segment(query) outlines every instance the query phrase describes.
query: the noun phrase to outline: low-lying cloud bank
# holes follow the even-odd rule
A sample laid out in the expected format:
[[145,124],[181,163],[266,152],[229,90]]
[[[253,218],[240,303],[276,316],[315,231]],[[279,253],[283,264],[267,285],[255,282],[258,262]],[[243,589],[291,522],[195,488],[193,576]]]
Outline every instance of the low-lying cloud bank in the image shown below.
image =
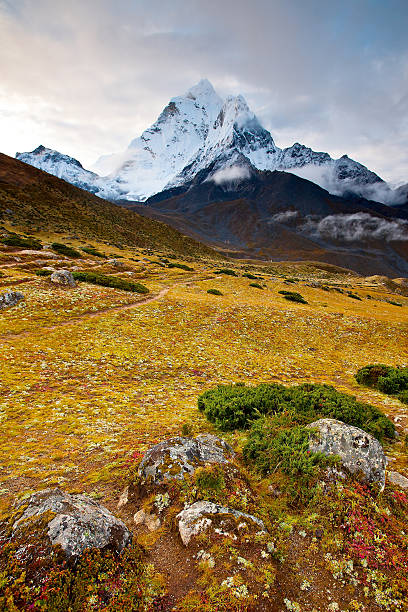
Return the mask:
[[234,166],[227,167],[217,171],[211,176],[211,180],[217,184],[229,183],[240,182],[240,181],[250,177],[250,172],[247,167],[243,166],[234,165]]
[[388,242],[395,241],[408,241],[408,221],[400,219],[389,220],[373,216],[367,213],[342,214],[332,215],[323,218],[307,217],[299,225],[299,213],[295,211],[286,211],[272,216],[273,222],[291,225],[296,222],[297,230],[313,239],[319,240],[335,240],[341,242],[359,242],[369,240],[379,240]]
[[379,182],[368,184],[363,184],[357,183],[352,179],[343,179],[339,180],[333,167],[318,166],[313,164],[309,164],[299,168],[292,168],[285,171],[315,183],[332,194],[342,196],[351,193],[356,193],[364,198],[389,205],[403,204],[406,199],[406,195],[398,190],[391,189],[387,183]]

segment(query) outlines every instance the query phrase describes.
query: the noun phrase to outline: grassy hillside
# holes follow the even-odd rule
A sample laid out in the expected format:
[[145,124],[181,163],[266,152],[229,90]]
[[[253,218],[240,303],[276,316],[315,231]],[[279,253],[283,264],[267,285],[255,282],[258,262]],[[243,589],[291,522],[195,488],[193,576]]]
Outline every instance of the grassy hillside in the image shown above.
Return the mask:
[[[142,573],[137,574],[147,604],[115,604],[132,584],[128,560],[116,566],[115,580],[96,557],[88,561],[92,578],[78,576],[84,598],[77,610],[212,611],[355,611],[374,612],[403,610],[407,588],[406,500],[389,482],[381,495],[351,481],[311,499],[302,481],[287,475],[279,461],[267,477],[245,462],[243,451],[251,440],[246,430],[219,432],[197,408],[198,396],[220,384],[241,383],[248,385],[277,382],[289,386],[305,383],[328,384],[382,411],[396,423],[399,438],[385,443],[392,468],[408,476],[406,440],[408,417],[406,406],[396,398],[357,383],[354,376],[359,368],[373,362],[395,365],[408,363],[407,322],[408,298],[394,292],[382,277],[364,278],[325,264],[257,264],[253,262],[225,263],[163,258],[161,249],[114,248],[93,239],[94,249],[78,258],[65,258],[51,247],[32,254],[13,246],[0,245],[0,291],[19,289],[26,298],[16,306],[0,312],[0,349],[2,377],[0,383],[0,508],[6,512],[9,503],[39,489],[57,486],[68,492],[83,492],[100,501],[124,521],[134,534],[133,552],[141,549],[147,584],[156,585],[157,600],[147,593]],[[171,491],[172,506],[164,511],[162,527],[153,533],[132,519],[141,506],[152,509],[157,491],[118,509],[118,500],[125,486],[134,481],[138,463],[149,446],[178,434],[193,435],[210,431],[225,438],[238,453],[234,474],[212,472]],[[210,495],[219,502],[261,516],[267,526],[267,536],[248,537],[244,546],[232,538],[201,538],[195,547],[184,548],[175,526],[175,515],[185,504]],[[142,283],[150,292],[141,296],[120,289],[81,282],[73,290],[57,286],[35,272],[49,267],[70,269]],[[38,609],[66,612],[67,604],[52,607],[31,588],[16,556],[7,565],[0,553],[1,589],[28,605],[5,610]],[[281,291],[300,293],[307,303],[289,302]],[[55,597],[55,589],[43,584],[47,597]],[[268,429],[282,428],[282,422],[267,422]],[[114,264],[96,253],[119,257]],[[294,490],[308,498],[294,502]],[[36,234],[44,244],[47,232]],[[58,586],[66,578],[58,573]]]
[[162,251],[171,251],[190,256],[217,256],[214,251],[160,222],[143,217],[97,197],[49,174],[0,153],[0,222],[7,222],[30,233],[34,231],[73,234],[77,234],[82,237],[147,248],[156,248]]

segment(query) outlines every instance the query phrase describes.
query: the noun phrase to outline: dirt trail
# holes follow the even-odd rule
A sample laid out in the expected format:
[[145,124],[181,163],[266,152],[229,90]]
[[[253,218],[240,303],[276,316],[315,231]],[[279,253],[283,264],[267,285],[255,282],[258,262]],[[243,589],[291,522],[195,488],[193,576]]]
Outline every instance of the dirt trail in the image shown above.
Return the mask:
[[[66,326],[82,320],[98,317],[108,313],[112,313],[139,307],[140,306],[160,299],[166,295],[173,287],[180,285],[187,285],[192,282],[196,281],[207,280],[207,277],[195,277],[176,282],[169,286],[162,289],[157,293],[148,296],[132,303],[103,309],[91,312],[86,312],[82,314],[54,324],[49,326],[40,327],[42,332],[51,331],[59,327]],[[6,341],[24,337],[37,332],[38,328],[34,329],[28,330],[13,334],[14,333],[7,334],[0,336],[0,341]]]

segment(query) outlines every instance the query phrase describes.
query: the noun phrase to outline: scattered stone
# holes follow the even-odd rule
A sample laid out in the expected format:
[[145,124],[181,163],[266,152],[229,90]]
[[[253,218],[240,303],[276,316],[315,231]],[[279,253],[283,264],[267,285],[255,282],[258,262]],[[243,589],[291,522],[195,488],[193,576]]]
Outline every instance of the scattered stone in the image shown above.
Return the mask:
[[75,287],[76,285],[74,278],[71,271],[64,269],[53,272],[50,278],[51,282],[59,285],[71,287]]
[[118,502],[117,508],[120,509],[120,508],[128,503],[129,495],[129,486],[126,486],[121,495]]
[[145,525],[149,531],[155,531],[160,527],[161,523],[160,518],[155,514],[151,514],[144,512],[146,511],[142,509],[135,513],[134,517],[134,521],[136,525]]
[[407,489],[408,489],[408,478],[399,473],[394,471],[391,471],[387,473],[387,480],[392,484],[400,488]]
[[[60,545],[68,558],[75,558],[81,555],[85,549],[92,548],[104,549],[109,548],[120,553],[131,541],[132,536],[130,532],[122,521],[118,519],[108,510],[97,502],[84,495],[70,495],[57,488],[41,490],[19,504],[17,508],[24,508],[23,514],[12,524],[13,535],[17,535],[23,531],[26,519],[47,519],[48,537],[52,545]],[[52,513],[50,517],[45,514]]]
[[154,483],[164,480],[183,479],[185,474],[192,474],[199,467],[209,463],[225,463],[234,456],[234,451],[225,441],[213,435],[207,434],[202,434],[193,439],[179,436],[159,443],[147,451],[139,467],[139,474],[145,479],[152,478]]
[[55,253],[51,251],[45,250],[36,250],[27,249],[19,251],[19,255],[23,255],[36,256],[40,258],[41,259],[56,259],[60,256]]
[[107,262],[107,264],[109,264],[115,267],[123,267],[124,265],[124,263],[123,262],[116,259],[109,259]]
[[[265,530],[264,523],[259,519],[253,516],[233,509],[227,508],[209,501],[198,501],[187,507],[177,515],[180,536],[185,546],[189,544],[191,538],[205,531],[213,525],[216,518],[217,524],[216,533],[229,537],[233,536],[230,529],[235,530],[240,527],[243,528],[248,526],[247,522],[256,526],[257,529]],[[240,519],[240,523],[237,527],[235,519]]]
[[16,291],[10,291],[0,294],[0,310],[9,307],[15,306],[19,302],[24,299],[24,294],[20,292]]
[[385,470],[387,461],[381,445],[377,439],[361,429],[333,419],[321,419],[306,426],[307,428],[319,430],[315,433],[311,433],[309,444],[309,450],[313,452],[320,452],[326,455],[338,455],[346,469],[353,474],[362,476],[363,480],[379,483],[383,490],[385,483]]

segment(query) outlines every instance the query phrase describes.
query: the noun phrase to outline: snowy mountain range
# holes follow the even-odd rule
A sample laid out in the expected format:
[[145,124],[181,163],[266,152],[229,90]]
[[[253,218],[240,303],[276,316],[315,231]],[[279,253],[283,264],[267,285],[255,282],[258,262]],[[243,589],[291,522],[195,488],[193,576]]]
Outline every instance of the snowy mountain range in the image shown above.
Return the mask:
[[96,162],[92,172],[83,168],[80,162],[73,158],[42,146],[29,153],[17,153],[16,157],[21,160],[109,200],[125,200],[142,202],[157,193],[188,183],[202,171],[211,166],[211,174],[205,173],[205,180],[213,180],[217,183],[236,181],[249,176],[253,170],[273,171],[278,170],[294,173],[315,183],[337,195],[351,194],[386,203],[398,203],[399,194],[391,189],[381,178],[361,164],[344,155],[339,159],[332,159],[328,153],[318,152],[298,143],[285,149],[277,147],[269,131],[262,126],[242,96],[230,96],[222,101],[208,80],[202,80],[183,95],[171,99],[154,124],[131,142],[122,154],[105,155]]

